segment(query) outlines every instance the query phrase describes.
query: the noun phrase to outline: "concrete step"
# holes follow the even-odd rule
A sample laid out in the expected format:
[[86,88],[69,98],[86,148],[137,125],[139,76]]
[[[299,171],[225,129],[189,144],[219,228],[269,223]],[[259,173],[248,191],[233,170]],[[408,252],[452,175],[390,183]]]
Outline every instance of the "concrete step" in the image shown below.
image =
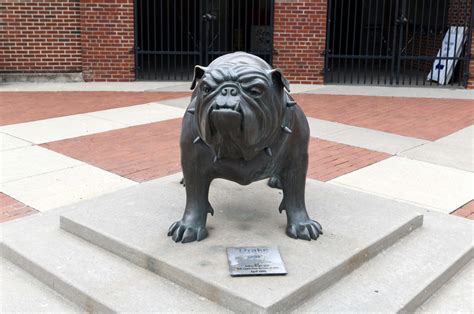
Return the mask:
[[299,308],[297,312],[311,312],[324,310],[330,312],[413,312],[428,298],[442,286],[460,269],[473,258],[473,225],[471,221],[462,218],[434,212],[425,212],[423,226],[388,249],[378,255],[328,289],[319,294]]
[[8,261],[0,257],[1,271],[1,282],[0,297],[1,303],[0,312],[5,313],[82,313],[84,310],[67,300],[56,292],[46,286],[17,266]]
[[472,261],[461,270],[444,286],[418,309],[417,313],[472,313],[474,310],[474,262]]
[[[322,224],[325,232],[319,240],[310,242],[290,239],[285,235],[286,217],[277,213],[282,191],[268,188],[263,181],[245,187],[225,180],[215,180],[211,187],[210,200],[217,214],[208,220],[209,237],[203,241],[188,244],[174,243],[166,234],[170,224],[181,217],[185,201],[185,190],[179,183],[182,175],[176,174],[79,204],[63,211],[61,215],[61,227],[66,230],[178,284],[234,311],[255,312],[270,312],[285,311],[295,307],[345,276],[377,254],[422,225],[422,216],[412,206],[311,180],[307,181],[306,197],[308,210],[311,216]],[[242,278],[230,277],[226,255],[226,248],[236,246],[278,246],[288,272],[287,276],[248,277]]]
[[[89,312],[97,312],[104,313],[146,311],[153,312],[183,312],[187,311],[218,312],[225,312],[225,309],[175,284],[102,249],[59,229],[59,218],[57,213],[54,211],[37,215],[2,225],[2,236],[1,253],[4,258],[25,270],[51,288]],[[42,303],[25,295],[23,291],[17,291],[17,298],[23,297],[23,306],[37,312],[41,310]],[[2,290],[11,291],[22,284],[14,280],[10,280],[2,284]],[[2,295],[2,303],[6,302]]]

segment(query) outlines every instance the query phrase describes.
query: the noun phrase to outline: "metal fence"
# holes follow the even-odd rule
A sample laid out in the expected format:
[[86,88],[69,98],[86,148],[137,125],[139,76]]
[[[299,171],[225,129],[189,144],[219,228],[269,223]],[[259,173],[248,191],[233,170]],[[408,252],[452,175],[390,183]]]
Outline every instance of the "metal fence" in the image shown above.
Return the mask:
[[446,85],[463,87],[468,83],[473,12],[474,8],[473,0],[328,0],[328,15],[325,63],[325,82],[341,84],[404,85],[430,85],[435,86]]
[[206,65],[219,56],[236,51],[246,51],[261,57],[270,63],[272,62],[273,32],[273,15],[274,1],[270,0],[135,0],[135,29],[136,79],[141,80],[188,80],[192,79],[194,64]]

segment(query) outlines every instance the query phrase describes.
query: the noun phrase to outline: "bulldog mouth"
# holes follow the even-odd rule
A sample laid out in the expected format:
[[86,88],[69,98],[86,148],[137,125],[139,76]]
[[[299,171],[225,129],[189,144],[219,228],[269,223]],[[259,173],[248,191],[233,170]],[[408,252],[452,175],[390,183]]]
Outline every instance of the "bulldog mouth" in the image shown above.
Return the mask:
[[211,135],[214,135],[219,132],[225,133],[238,131],[242,131],[243,121],[243,115],[241,107],[238,102],[235,106],[231,106],[227,105],[220,106],[216,104],[212,105],[209,110],[209,120]]

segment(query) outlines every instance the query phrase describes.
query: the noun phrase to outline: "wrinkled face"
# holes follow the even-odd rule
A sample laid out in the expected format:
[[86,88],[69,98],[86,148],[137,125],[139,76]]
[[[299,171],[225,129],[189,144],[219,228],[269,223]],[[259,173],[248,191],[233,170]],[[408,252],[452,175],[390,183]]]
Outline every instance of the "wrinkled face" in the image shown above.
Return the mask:
[[206,70],[196,88],[194,95],[196,102],[196,116],[199,134],[206,144],[212,147],[219,158],[241,158],[248,160],[252,158],[260,151],[270,144],[280,126],[284,104],[281,100],[283,95],[283,88],[281,84],[274,84],[272,77],[272,71],[268,71],[247,65],[223,65],[218,68]]

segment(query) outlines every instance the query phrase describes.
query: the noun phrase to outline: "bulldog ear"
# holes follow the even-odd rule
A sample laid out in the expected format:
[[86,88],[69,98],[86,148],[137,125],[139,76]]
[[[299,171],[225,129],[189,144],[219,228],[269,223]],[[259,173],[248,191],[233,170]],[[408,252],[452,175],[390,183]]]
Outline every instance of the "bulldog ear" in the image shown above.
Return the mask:
[[290,93],[289,81],[285,78],[281,69],[277,68],[272,70],[271,69],[268,73],[272,76],[272,79],[281,83],[288,93],[289,91]]
[[197,80],[201,78],[203,78],[202,77],[207,69],[206,67],[198,65],[197,64],[194,68],[194,75],[192,83],[190,89],[192,90],[195,88]]

